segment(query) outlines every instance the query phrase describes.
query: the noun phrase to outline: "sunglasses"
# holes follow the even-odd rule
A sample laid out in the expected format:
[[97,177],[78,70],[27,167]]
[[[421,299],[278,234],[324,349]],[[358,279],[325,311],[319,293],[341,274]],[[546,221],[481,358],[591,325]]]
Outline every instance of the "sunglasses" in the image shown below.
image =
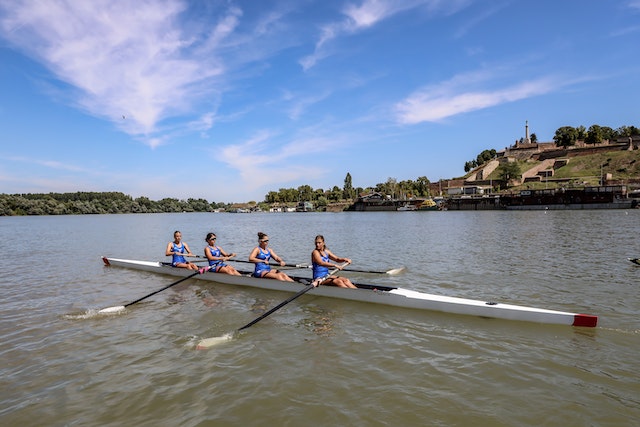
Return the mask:
[[266,240],[261,240],[261,242],[269,242],[269,239],[264,239]]

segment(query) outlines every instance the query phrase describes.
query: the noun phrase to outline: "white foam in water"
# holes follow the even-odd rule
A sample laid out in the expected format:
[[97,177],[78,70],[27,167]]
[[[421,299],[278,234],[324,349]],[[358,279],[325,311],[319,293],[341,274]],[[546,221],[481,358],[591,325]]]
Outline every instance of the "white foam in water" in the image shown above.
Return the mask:
[[213,346],[218,345],[233,339],[234,333],[230,332],[218,337],[207,338],[202,340],[197,344],[196,349],[201,350],[209,348]]

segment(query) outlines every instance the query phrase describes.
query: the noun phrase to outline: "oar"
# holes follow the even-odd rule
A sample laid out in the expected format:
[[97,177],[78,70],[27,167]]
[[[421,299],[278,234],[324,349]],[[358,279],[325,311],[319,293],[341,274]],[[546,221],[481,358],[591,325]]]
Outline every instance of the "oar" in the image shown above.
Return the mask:
[[105,308],[98,311],[98,313],[107,314],[115,313],[119,312],[123,310],[127,307],[137,303],[156,294],[165,290],[182,282],[199,274],[209,271],[210,267],[207,267],[200,269],[194,273],[184,277],[179,280],[168,285],[147,295],[129,303],[124,305],[118,306],[114,306]]
[[[187,254],[183,255],[183,257],[198,258],[202,260],[194,261],[195,262],[205,262],[209,260],[204,256],[198,255],[186,255]],[[237,261],[235,260],[229,259],[229,261]],[[231,257],[230,258],[236,257],[235,256],[235,255]],[[221,259],[220,261],[222,261]]]
[[[342,269],[342,271],[347,272],[354,272],[376,274],[381,274],[396,275],[402,273],[406,270],[406,266],[401,267],[392,269],[384,271],[370,270],[361,270],[357,269],[347,268]],[[285,264],[284,267],[306,269],[310,269],[314,267],[311,265],[303,264]],[[249,263],[254,263],[246,260],[230,260],[234,262]],[[278,264],[269,264],[277,267],[281,265]]]
[[[281,308],[295,299],[319,285],[328,278],[336,273],[340,269],[336,268],[327,275],[314,281],[303,289],[279,304],[252,321],[236,330],[235,334],[255,324]],[[197,344],[196,349],[201,350],[206,349],[220,343],[231,339],[234,333],[228,333],[219,337],[206,338],[202,340]]]
[[375,274],[379,274],[396,275],[402,273],[406,270],[406,266],[402,266],[400,267],[384,271],[368,270],[348,269],[350,268],[343,269],[342,271],[353,272],[368,273]]

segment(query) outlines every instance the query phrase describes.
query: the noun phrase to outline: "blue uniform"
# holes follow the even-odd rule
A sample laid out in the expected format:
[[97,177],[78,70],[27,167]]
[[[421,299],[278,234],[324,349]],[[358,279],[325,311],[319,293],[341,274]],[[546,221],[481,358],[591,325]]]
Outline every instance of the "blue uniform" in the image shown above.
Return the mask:
[[179,246],[175,244],[175,242],[174,241],[172,248],[172,252],[175,252],[172,256],[172,266],[175,266],[174,267],[179,263],[187,263],[186,259],[181,254],[185,252],[184,242],[183,244],[181,241],[180,246]]
[[[219,271],[219,269],[226,266],[227,264],[223,262],[224,261],[217,259],[219,260],[209,260],[209,266],[213,266],[215,267],[209,271],[215,271],[215,272]],[[211,255],[215,257],[219,257],[222,255],[220,249],[214,246],[208,246],[210,251]]]
[[[329,270],[328,267],[313,262],[312,264],[313,270],[313,280],[327,276],[329,274]],[[320,252],[321,258],[323,262],[329,262],[330,259],[328,254],[326,253]]]
[[269,264],[269,261],[271,257],[271,253],[270,250],[264,251],[259,247],[259,252],[256,258],[263,260],[265,262],[255,263],[255,266],[253,276],[258,278],[261,277],[268,272],[272,270]]

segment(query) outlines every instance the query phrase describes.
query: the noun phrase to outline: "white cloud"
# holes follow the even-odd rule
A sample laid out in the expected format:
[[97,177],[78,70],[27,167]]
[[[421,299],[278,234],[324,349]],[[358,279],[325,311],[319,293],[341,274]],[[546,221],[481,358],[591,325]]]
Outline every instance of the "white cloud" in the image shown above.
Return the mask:
[[191,113],[193,106],[216,90],[215,79],[225,73],[225,65],[217,50],[234,31],[243,12],[233,6],[217,12],[217,24],[210,28],[183,21],[187,3],[178,0],[144,1],[93,0],[89,2],[68,2],[60,0],[40,1],[26,1],[1,3],[0,33],[17,47],[50,69],[58,79],[76,88],[76,103],[91,114],[112,121],[125,132],[139,137],[152,147],[160,143],[160,139],[152,134],[158,131],[158,123],[169,117]]
[[293,120],[297,120],[309,107],[326,99],[331,95],[331,91],[326,91],[320,94],[305,96],[297,96],[290,100],[293,104],[289,111],[289,118]]
[[419,7],[423,7],[434,13],[450,14],[466,6],[470,0],[405,0],[401,1],[393,0],[364,0],[358,5],[350,3],[345,6],[342,11],[344,18],[338,21],[326,24],[321,27],[320,36],[317,42],[313,53],[300,59],[299,62],[305,71],[313,67],[321,60],[331,55],[324,46],[330,41],[342,36],[347,36],[369,28],[399,13]]
[[220,150],[216,150],[214,155],[232,168],[237,170],[247,188],[254,190],[262,187],[270,188],[274,185],[300,180],[307,182],[318,177],[325,173],[326,169],[300,161],[300,166],[291,166],[291,159],[299,158],[332,149],[341,142],[336,139],[330,141],[321,137],[299,137],[292,141],[281,141],[279,135],[274,132],[265,130],[258,133],[252,138],[242,143],[228,146]]
[[437,122],[454,115],[473,111],[548,93],[557,88],[559,84],[550,78],[541,78],[511,85],[493,90],[478,90],[471,87],[476,83],[491,78],[487,73],[482,73],[460,75],[446,82],[420,89],[396,105],[396,121],[402,124],[415,124],[423,122]]

